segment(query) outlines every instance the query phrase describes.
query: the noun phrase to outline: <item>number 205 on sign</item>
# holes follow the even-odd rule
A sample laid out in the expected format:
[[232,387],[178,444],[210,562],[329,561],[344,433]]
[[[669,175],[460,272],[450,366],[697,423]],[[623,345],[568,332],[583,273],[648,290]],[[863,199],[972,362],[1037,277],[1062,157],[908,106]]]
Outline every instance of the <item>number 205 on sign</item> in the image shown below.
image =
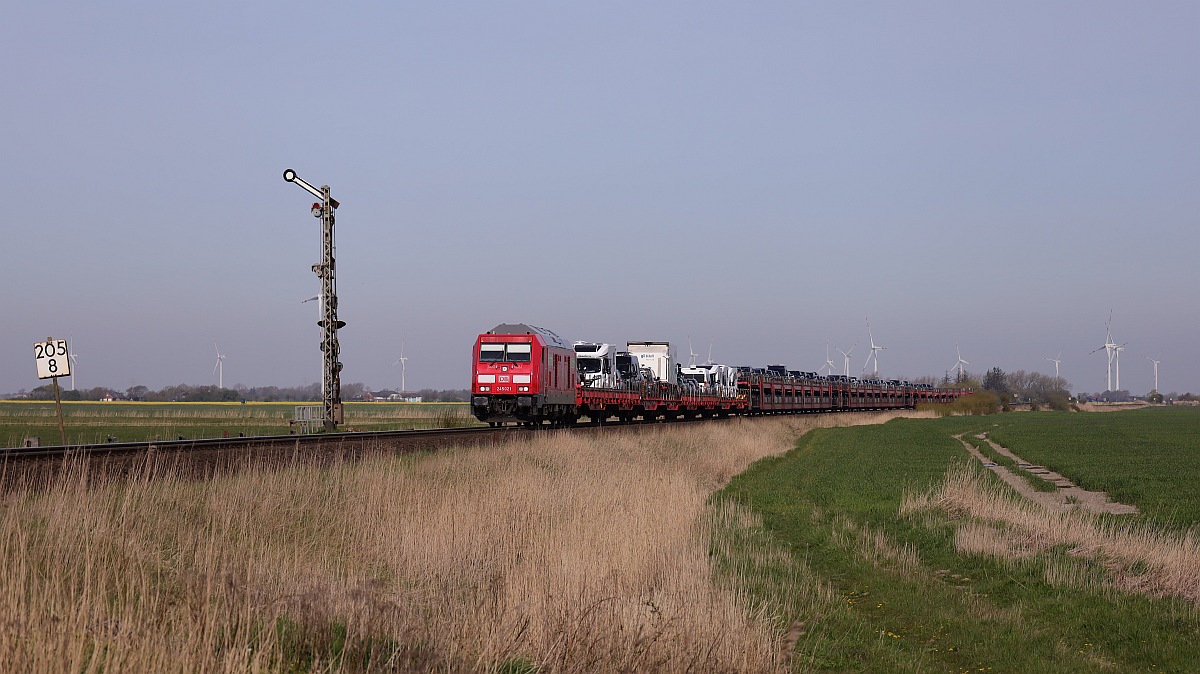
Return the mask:
[[54,340],[35,344],[35,356],[37,368],[38,378],[43,379],[70,375],[67,340]]

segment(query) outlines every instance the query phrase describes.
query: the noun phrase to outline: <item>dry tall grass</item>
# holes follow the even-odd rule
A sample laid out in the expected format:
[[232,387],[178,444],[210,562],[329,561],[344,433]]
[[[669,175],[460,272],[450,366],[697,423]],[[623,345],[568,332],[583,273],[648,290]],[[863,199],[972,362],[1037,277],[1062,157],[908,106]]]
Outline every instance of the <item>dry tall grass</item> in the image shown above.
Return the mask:
[[[1022,499],[995,482],[987,481],[979,468],[972,464],[951,470],[943,483],[929,493],[907,495],[901,506],[901,514],[940,510],[964,517],[956,532],[956,545],[959,552],[989,555],[1013,562],[1030,559],[1040,552],[1061,546],[1071,556],[1098,561],[1106,570],[1108,586],[1158,597],[1174,596],[1186,599],[1200,608],[1200,542],[1193,531],[1179,533],[1159,531],[1143,525],[1104,518],[1081,510],[1059,511]],[[1052,555],[1043,557],[1046,579],[1051,584],[1090,588],[1098,583],[1094,575],[1085,573],[1079,565],[1065,565]]]
[[383,457],[333,466],[253,466],[236,475],[198,482],[177,478],[163,465],[138,478],[85,487],[86,464],[51,489],[15,490],[0,503],[0,671],[53,672],[208,671],[517,671],[534,664],[542,671],[769,672],[782,670],[801,630],[779,625],[732,587],[716,581],[708,560],[715,527],[745,514],[712,511],[706,497],[753,460],[789,449],[798,435],[810,427],[880,422],[892,414],[746,420],[633,434],[584,437],[557,432],[490,450],[465,449],[416,458]]

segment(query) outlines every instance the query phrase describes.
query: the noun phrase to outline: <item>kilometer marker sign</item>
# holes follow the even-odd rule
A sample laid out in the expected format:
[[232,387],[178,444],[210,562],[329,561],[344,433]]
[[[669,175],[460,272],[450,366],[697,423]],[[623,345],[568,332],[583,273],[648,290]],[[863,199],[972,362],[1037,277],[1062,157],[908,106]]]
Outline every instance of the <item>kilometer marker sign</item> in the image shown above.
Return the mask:
[[35,343],[35,357],[39,379],[51,379],[53,386],[62,446],[66,446],[65,431],[62,410],[60,392],[58,385],[58,376],[69,376],[70,370],[67,341],[48,337],[45,342]]
[[45,342],[35,343],[34,347],[38,378],[45,379],[70,375],[70,365],[68,355],[67,340],[58,339]]

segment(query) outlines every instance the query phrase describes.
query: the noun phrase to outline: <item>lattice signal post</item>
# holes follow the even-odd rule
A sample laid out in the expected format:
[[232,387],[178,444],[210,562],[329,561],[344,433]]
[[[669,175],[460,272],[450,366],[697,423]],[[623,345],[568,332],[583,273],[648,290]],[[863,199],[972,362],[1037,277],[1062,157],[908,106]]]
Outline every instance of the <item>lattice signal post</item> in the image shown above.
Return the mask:
[[322,384],[325,430],[334,431],[343,420],[343,410],[340,395],[340,372],[343,364],[338,360],[340,351],[337,331],[347,324],[337,319],[337,302],[335,276],[335,239],[334,235],[335,213],[340,204],[330,196],[330,188],[327,184],[317,188],[301,179],[293,169],[286,169],[283,175],[285,181],[296,184],[321,200],[313,204],[312,214],[322,220],[322,261],[312,266],[312,271],[321,279],[322,316],[318,323],[322,330],[321,350],[323,354],[323,379]]

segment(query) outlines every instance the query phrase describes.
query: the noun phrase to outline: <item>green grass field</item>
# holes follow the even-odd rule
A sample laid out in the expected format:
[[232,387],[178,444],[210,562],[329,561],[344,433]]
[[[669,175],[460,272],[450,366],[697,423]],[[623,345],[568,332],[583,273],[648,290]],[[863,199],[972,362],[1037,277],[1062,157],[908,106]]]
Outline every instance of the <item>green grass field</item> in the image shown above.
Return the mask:
[[[1176,489],[1194,475],[1200,440],[1195,433],[1200,410],[1188,409],[1106,414],[1031,413],[924,420],[896,420],[883,425],[812,431],[783,457],[762,460],[734,479],[714,498],[747,507],[761,518],[761,527],[728,530],[729,544],[713,554],[737,585],[754,595],[785,624],[799,624],[794,671],[944,672],[999,671],[1021,672],[1194,671],[1200,656],[1200,611],[1191,599],[1177,597],[1154,598],[1124,589],[1154,576],[1158,561],[1060,543],[1037,546],[1018,524],[998,522],[938,504],[901,515],[906,494],[928,493],[944,482],[947,473],[977,465],[952,434],[987,432],[1028,460],[1044,464],[1092,488],[1121,488],[1120,499],[1138,505],[1148,514],[1131,519],[1088,516],[1062,521],[1063,529],[1082,529],[1094,522],[1099,531],[1163,541],[1182,527],[1196,527],[1200,495],[1190,490],[1168,497],[1157,490]],[[962,543],[985,528],[1014,553],[1008,556],[962,551]],[[989,471],[974,469],[973,479],[1015,505],[1020,500]],[[839,599],[814,610],[813,594],[819,588]],[[1196,589],[1152,586],[1159,596]],[[1194,554],[1195,542],[1176,536]]]
[[1160,525],[1187,529],[1200,522],[1200,500],[1196,493],[1196,482],[1200,475],[1200,407],[1176,406],[1103,414],[1069,414],[1041,413],[997,416],[987,430],[990,437],[1026,460],[1067,476],[1083,488],[1107,492],[1114,500],[1137,505],[1145,514],[1145,518]]
[[[127,402],[63,402],[63,411],[66,436],[68,445],[103,443],[111,436],[122,442],[177,439],[181,435],[188,439],[233,436],[243,432],[247,436],[288,434],[292,428],[287,421],[294,417],[296,403],[149,403]],[[473,425],[477,424],[466,403],[346,403],[343,429],[364,431]],[[19,447],[26,436],[39,437],[42,446],[61,444],[54,402],[0,401],[0,447]]]

